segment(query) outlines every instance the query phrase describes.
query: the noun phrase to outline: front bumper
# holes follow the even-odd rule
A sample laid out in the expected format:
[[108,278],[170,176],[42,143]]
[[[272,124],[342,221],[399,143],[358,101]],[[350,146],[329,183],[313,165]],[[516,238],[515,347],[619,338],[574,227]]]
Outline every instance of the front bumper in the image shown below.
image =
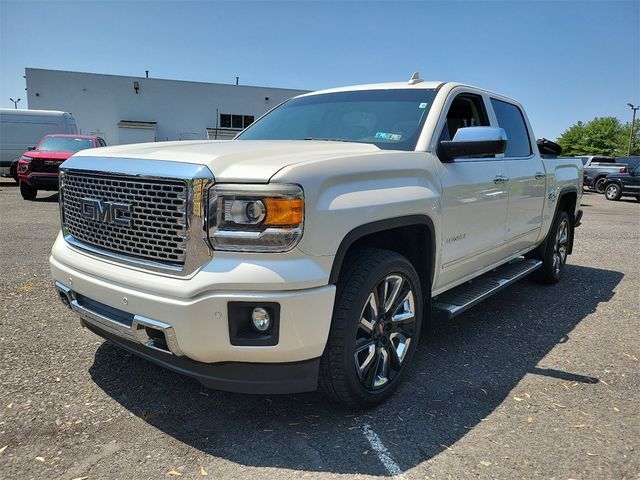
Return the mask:
[[59,178],[57,173],[29,173],[31,174],[23,175],[19,174],[18,176],[20,180],[26,183],[32,187],[42,190],[58,190],[59,186]]
[[142,358],[174,372],[195,378],[207,387],[231,392],[261,394],[277,394],[313,391],[317,388],[319,365],[319,358],[296,362],[276,363],[225,362],[209,364],[201,362],[197,362],[185,357],[178,357],[159,352],[100,328],[94,324],[81,319],[81,323],[92,332],[110,341],[116,345]]
[[[320,277],[328,276],[326,265],[314,267],[314,258],[285,256],[280,260],[257,258],[251,261],[220,255],[191,278],[173,278],[137,271],[99,260],[73,248],[60,237],[54,246],[50,262],[52,275],[63,300],[80,316],[83,326],[136,354],[170,369],[189,375],[214,388],[240,392],[280,393],[315,390],[317,383],[318,360],[324,350],[330,326],[336,286],[321,283]],[[235,345],[231,343],[228,306],[230,302],[270,302],[279,304],[279,334],[276,345]],[[147,327],[161,331],[166,341],[160,349],[150,341]]]

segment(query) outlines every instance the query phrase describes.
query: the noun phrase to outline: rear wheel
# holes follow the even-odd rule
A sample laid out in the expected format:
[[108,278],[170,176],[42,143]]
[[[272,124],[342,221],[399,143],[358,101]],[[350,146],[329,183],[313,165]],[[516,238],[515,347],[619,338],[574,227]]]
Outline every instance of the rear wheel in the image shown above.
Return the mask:
[[37,194],[37,189],[22,181],[19,182],[20,188],[20,192],[23,199],[28,200],[33,200],[36,198]]
[[533,278],[543,283],[550,284],[558,282],[561,276],[562,270],[567,260],[572,230],[569,215],[563,210],[558,212],[552,227],[544,244],[540,258],[542,261],[542,267],[534,273]]
[[378,249],[362,249],[346,267],[337,287],[337,295],[329,338],[321,361],[319,386],[321,391],[334,400],[352,408],[368,408],[381,403],[397,389],[402,376],[416,349],[421,326],[422,306],[422,296],[419,277],[411,263],[399,253]]
[[622,190],[620,186],[614,183],[611,183],[605,186],[605,196],[607,200],[616,201],[620,199],[622,194]]
[[599,177],[599,178],[595,180],[594,185],[596,192],[601,194],[605,192],[605,188],[607,181],[606,177]]

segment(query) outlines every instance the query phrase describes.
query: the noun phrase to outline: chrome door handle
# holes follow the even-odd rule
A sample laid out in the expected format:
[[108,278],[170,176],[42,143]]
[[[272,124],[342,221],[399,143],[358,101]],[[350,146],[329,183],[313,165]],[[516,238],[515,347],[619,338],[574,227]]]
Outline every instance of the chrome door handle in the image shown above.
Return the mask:
[[494,178],[494,183],[497,184],[505,183],[505,182],[509,181],[509,178],[501,175],[499,175]]
[[535,177],[535,179],[539,179],[547,177],[546,176],[546,174],[541,172],[536,172]]

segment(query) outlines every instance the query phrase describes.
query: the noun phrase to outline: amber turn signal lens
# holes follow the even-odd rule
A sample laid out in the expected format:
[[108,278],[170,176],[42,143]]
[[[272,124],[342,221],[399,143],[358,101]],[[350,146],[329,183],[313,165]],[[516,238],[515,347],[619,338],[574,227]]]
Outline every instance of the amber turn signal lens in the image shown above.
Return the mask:
[[296,226],[302,224],[303,214],[303,200],[298,198],[294,199],[278,198],[264,198],[263,202],[266,207],[267,212],[263,224],[267,225],[288,226]]

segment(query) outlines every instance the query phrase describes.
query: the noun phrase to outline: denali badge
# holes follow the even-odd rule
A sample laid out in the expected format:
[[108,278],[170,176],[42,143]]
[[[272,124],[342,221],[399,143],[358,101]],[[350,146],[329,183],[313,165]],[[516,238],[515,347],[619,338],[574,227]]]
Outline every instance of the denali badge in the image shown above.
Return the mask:
[[131,210],[131,206],[127,204],[103,201],[98,199],[90,198],[82,198],[80,201],[81,209],[81,213],[84,218],[103,223],[109,223],[129,227],[131,226],[132,220],[129,214]]

